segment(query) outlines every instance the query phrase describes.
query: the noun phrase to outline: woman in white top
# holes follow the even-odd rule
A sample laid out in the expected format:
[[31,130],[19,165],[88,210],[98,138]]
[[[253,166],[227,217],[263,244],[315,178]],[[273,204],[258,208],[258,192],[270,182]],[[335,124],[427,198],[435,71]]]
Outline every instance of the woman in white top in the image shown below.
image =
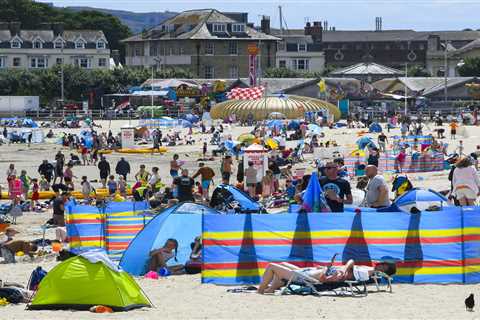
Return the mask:
[[476,199],[479,194],[480,188],[480,180],[475,169],[472,165],[472,161],[469,157],[460,157],[456,164],[452,179],[453,191],[458,201],[461,206],[470,206],[474,205]]

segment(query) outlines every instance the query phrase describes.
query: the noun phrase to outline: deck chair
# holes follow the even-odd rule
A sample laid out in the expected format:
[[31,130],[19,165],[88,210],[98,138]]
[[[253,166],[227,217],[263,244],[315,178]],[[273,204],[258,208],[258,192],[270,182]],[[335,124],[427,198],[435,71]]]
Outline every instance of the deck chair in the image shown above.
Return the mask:
[[[382,279],[386,279],[386,289],[384,291],[391,293],[393,292],[392,285],[392,278],[383,272],[375,271],[369,279],[364,281],[358,280],[347,280],[343,282],[338,282],[324,283],[299,271],[293,271],[292,277],[287,281],[286,286],[282,289],[281,294],[295,294],[300,291],[300,294],[305,294],[305,292],[320,296],[326,292],[333,292],[334,295],[339,296],[346,296],[359,297],[368,295],[368,286],[374,284],[378,292],[383,291],[380,288],[380,283]],[[295,285],[309,289],[307,290],[297,290],[292,287]]]

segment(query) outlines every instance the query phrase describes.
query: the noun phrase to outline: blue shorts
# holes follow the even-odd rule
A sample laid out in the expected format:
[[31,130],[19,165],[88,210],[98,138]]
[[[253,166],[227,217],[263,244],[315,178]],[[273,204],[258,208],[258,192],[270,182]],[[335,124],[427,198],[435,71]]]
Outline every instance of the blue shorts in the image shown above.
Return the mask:
[[177,177],[178,175],[178,170],[170,170],[170,173],[171,177]]
[[202,180],[202,188],[205,190],[207,190],[209,187],[212,181],[213,180]]

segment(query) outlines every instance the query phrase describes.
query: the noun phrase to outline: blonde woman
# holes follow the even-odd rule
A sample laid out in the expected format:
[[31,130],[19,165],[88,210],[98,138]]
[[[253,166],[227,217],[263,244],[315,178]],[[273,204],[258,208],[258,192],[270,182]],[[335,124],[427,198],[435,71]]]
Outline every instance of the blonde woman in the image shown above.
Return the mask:
[[473,164],[471,158],[463,156],[464,157],[460,157],[453,172],[452,182],[453,190],[457,200],[461,206],[472,206],[475,202],[480,190],[480,180],[475,169],[472,165]]

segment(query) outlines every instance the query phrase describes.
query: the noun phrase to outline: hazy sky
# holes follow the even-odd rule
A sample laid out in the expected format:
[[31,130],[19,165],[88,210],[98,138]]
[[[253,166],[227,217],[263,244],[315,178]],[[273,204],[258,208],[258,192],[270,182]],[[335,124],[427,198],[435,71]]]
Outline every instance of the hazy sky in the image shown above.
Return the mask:
[[334,26],[338,29],[356,29],[371,30],[375,28],[375,16],[383,16],[383,29],[447,30],[457,30],[467,28],[480,29],[480,0],[339,0],[299,0],[275,1],[261,0],[257,1],[247,0],[213,0],[209,1],[185,0],[168,1],[160,0],[75,0],[61,1],[43,0],[38,2],[52,2],[57,6],[87,6],[140,12],[155,11],[181,11],[202,8],[213,8],[225,11],[248,11],[250,21],[257,23],[261,14],[270,15],[273,27],[279,26],[278,6],[282,5],[284,18],[289,28],[301,28],[306,20],[315,21],[329,20],[329,26]]

